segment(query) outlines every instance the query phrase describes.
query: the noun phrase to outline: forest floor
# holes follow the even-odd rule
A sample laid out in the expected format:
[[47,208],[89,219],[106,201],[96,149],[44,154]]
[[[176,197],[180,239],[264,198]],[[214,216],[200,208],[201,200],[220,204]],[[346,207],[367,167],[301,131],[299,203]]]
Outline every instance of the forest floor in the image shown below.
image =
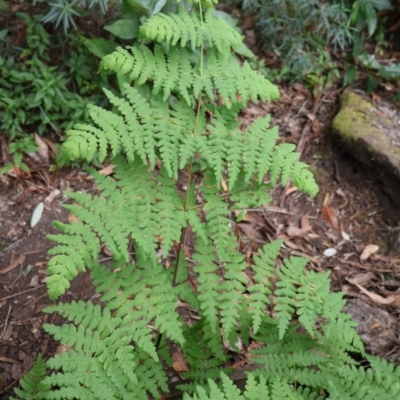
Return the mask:
[[[330,137],[330,124],[338,105],[337,91],[327,92],[319,103],[315,103],[309,91],[299,84],[280,88],[281,96],[278,101],[266,104],[250,104],[242,113],[244,127],[260,116],[270,112],[274,125],[280,126],[280,140],[296,144],[303,160],[311,166],[320,188],[319,193],[313,201],[289,184],[273,191],[273,203],[249,212],[245,220],[234,225],[244,253],[250,254],[268,241],[279,238],[284,238],[284,253],[310,258],[309,268],[319,271],[331,271],[332,290],[344,290],[348,299],[358,298],[358,304],[368,307],[360,314],[378,312],[378,316],[360,315],[369,325],[362,327],[364,339],[370,351],[382,357],[394,359],[399,351],[400,325],[396,324],[400,310],[400,281],[399,210],[390,203],[379,184],[349,155],[343,154]],[[57,232],[50,224],[54,220],[66,222],[72,217],[62,206],[67,200],[62,190],[96,193],[95,183],[89,175],[79,169],[66,168],[50,173],[49,166],[27,159],[31,172],[18,175],[11,173],[0,177],[0,239],[3,249],[0,253],[0,394],[0,399],[6,399],[17,380],[31,367],[40,351],[46,360],[57,351],[57,343],[40,328],[46,322],[61,323],[61,317],[42,313],[42,309],[50,303],[46,295],[45,272],[49,257],[46,252],[53,246],[45,235]],[[61,301],[92,299],[96,297],[88,272],[78,275]],[[31,229],[30,220],[33,210],[40,201],[45,203],[45,211],[38,225]],[[381,347],[374,347],[378,337]]]

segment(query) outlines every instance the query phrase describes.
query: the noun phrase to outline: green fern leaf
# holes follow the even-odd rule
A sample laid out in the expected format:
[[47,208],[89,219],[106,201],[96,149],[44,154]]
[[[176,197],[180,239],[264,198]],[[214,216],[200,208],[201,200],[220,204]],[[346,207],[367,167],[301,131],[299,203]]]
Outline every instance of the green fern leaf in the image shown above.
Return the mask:
[[167,337],[179,343],[184,342],[178,316],[175,312],[177,299],[172,288],[168,274],[160,265],[150,267],[144,260],[140,260],[136,265],[127,265],[120,271],[114,274],[107,272],[103,267],[93,271],[95,285],[98,281],[106,284],[101,285],[97,289],[105,292],[101,299],[107,302],[109,308],[116,311],[116,316],[122,318],[121,324],[132,329],[132,334],[139,346],[156,360],[158,359],[152,339],[151,332],[146,326],[152,322],[156,329],[166,333]]
[[323,273],[316,273],[313,271],[309,271],[301,277],[298,292],[295,298],[297,302],[299,321],[304,326],[311,336],[314,336],[315,328],[315,324],[318,318],[322,313],[323,307],[329,295],[330,287],[329,272]]
[[206,227],[202,220],[200,219],[199,214],[199,208],[197,207],[197,203],[195,195],[195,186],[193,182],[188,189],[188,205],[187,203],[188,208],[185,212],[186,218],[190,225],[192,229],[196,234],[198,238],[202,240],[204,244],[208,244],[208,239],[207,234]]
[[193,256],[193,260],[198,263],[193,268],[197,275],[198,273],[198,280],[199,284],[197,289],[198,293],[198,298],[201,303],[200,307],[204,316],[208,320],[211,330],[216,335],[219,324],[218,321],[218,309],[217,307],[219,294],[218,290],[219,286],[219,277],[217,274],[218,268],[216,264],[216,260],[217,258],[214,250],[210,245],[206,245],[201,243],[197,243],[196,248],[196,252]]
[[170,281],[172,286],[174,287],[176,296],[188,304],[192,307],[197,310],[200,308],[200,303],[190,283],[191,283],[192,278],[189,273],[188,268],[188,263],[184,255],[182,249],[178,258],[177,272],[172,267],[167,271],[170,272]]
[[[46,376],[46,367],[44,362],[43,362],[41,354],[39,354],[35,363],[28,373],[24,375],[24,376],[20,381],[21,388],[14,387],[14,391],[18,398],[25,400],[34,400],[36,399],[40,400],[46,398],[50,391],[50,386],[44,380]],[[11,400],[18,400],[13,397],[10,397]]]
[[271,279],[276,275],[275,267],[276,259],[279,253],[280,248],[284,240],[279,240],[265,245],[263,248],[258,251],[258,255],[253,258],[253,262],[252,269],[255,273],[254,278],[255,284],[254,284],[247,288],[251,295],[248,297],[249,307],[251,311],[251,315],[253,322],[253,327],[254,333],[257,333],[261,325],[265,312],[265,308],[270,302],[269,297],[272,293],[271,288]]
[[278,399],[285,400],[303,400],[304,398],[296,393],[292,387],[290,386],[285,382],[278,378],[275,378],[272,383],[271,392],[272,398],[278,400]]
[[146,23],[141,26],[140,31],[144,38],[160,42],[164,41],[174,46],[179,42],[182,48],[189,42],[193,50],[205,44],[209,46],[216,46],[220,52],[227,53],[231,47],[236,48],[242,43],[242,38],[238,32],[221,19],[217,19],[212,15],[212,11],[208,10],[205,15],[204,21],[200,20],[197,13],[187,14],[185,11],[181,10],[179,15],[173,14],[170,16],[160,13],[147,20]]
[[257,400],[262,399],[267,400],[271,400],[271,397],[269,395],[270,391],[267,385],[267,383],[263,376],[259,376],[258,383],[255,377],[252,373],[247,373],[246,389],[244,393],[244,398],[250,400]]
[[[162,370],[162,366],[152,361],[147,354],[136,350],[130,343],[135,337],[134,321],[128,325],[126,318],[113,317],[107,307],[100,312],[100,307],[89,303],[80,302],[49,307],[45,312],[51,312],[55,311],[65,316],[76,325],[80,324],[78,328],[71,324],[58,327],[51,325],[44,325],[44,329],[62,343],[74,348],[57,356],[48,361],[50,368],[58,370],[62,369],[64,373],[54,374],[45,380],[46,384],[53,386],[62,386],[60,392],[70,390],[71,380],[79,383],[86,389],[75,398],[93,398],[94,394],[98,398],[119,398],[128,399],[132,397],[146,399],[147,392],[152,393],[157,399],[158,392],[153,390],[156,386],[166,388],[166,378]],[[141,332],[142,327],[139,316],[138,324],[135,328]],[[120,308],[117,314],[122,313]],[[112,395],[118,393],[118,397]]]
[[245,286],[248,282],[244,275],[242,273],[247,267],[244,255],[238,254],[235,248],[231,249],[225,253],[225,258],[222,264],[225,270],[224,277],[224,281],[219,285],[220,294],[218,298],[222,326],[225,337],[228,337],[231,331],[232,331],[240,317],[240,311],[243,306],[243,294],[245,290]]
[[211,174],[207,174],[203,180],[203,185],[201,188],[206,203],[203,208],[203,211],[206,212],[207,229],[210,238],[213,242],[217,250],[218,256],[222,260],[224,259],[226,250],[232,241],[231,221],[229,217],[230,213],[223,198],[220,194],[220,190],[215,178]]
[[55,256],[50,259],[46,273],[49,275],[46,281],[49,297],[53,300],[62,295],[70,286],[70,282],[78,273],[78,271],[85,272],[85,266],[91,267],[96,259],[100,248],[100,244],[96,235],[92,233],[89,227],[80,223],[74,223],[67,225],[56,221],[53,225],[65,233],[61,235],[48,235],[47,238],[61,244],[50,250],[49,254]]
[[264,178],[270,167],[272,158],[272,152],[275,147],[276,140],[278,136],[278,129],[269,129],[270,121],[270,116],[268,115],[265,117],[256,119],[249,127],[245,135],[245,140],[243,146],[245,181],[248,183],[250,179],[256,172],[259,168],[259,181],[261,182]]
[[225,350],[221,337],[212,333],[210,326],[203,318],[191,327],[187,327],[184,333],[185,338],[185,342],[182,349],[184,353],[185,358],[190,366],[190,371],[183,374],[186,379],[190,379],[192,383],[181,384],[178,388],[183,391],[194,392],[196,384],[206,385],[208,379],[218,379],[222,370],[228,374],[232,370],[223,367],[228,358],[225,354]]

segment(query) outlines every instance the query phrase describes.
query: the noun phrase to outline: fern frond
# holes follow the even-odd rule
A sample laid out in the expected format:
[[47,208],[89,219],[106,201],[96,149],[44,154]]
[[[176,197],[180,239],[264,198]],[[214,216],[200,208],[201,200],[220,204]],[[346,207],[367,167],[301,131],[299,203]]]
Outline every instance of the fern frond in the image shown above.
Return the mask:
[[290,257],[292,258],[286,260],[281,270],[277,272],[279,279],[276,286],[275,294],[274,307],[277,313],[279,328],[279,336],[281,340],[285,332],[288,327],[293,315],[295,311],[296,303],[295,299],[296,293],[296,286],[299,282],[303,273],[303,269],[307,262],[307,260],[300,258]]
[[299,154],[294,152],[295,148],[293,144],[284,143],[277,146],[276,147],[272,157],[270,175],[272,185],[275,186],[280,173],[281,176],[282,185],[285,185],[288,177],[291,176],[295,186],[314,197],[318,193],[318,188],[313,177],[306,164],[297,161]]
[[[41,353],[39,354],[35,363],[28,373],[19,381],[21,388],[14,387],[14,391],[18,398],[25,400],[40,400],[46,398],[50,391],[50,386],[44,380],[46,376],[46,366],[42,359]],[[17,400],[16,398],[10,397],[11,400]]]
[[204,44],[210,47],[214,46],[221,52],[225,54],[229,52],[231,47],[236,48],[241,45],[242,39],[239,33],[220,18],[215,18],[211,10],[207,11],[204,16],[204,20],[199,18],[199,14],[193,13],[189,14],[182,10],[178,14],[167,15],[160,13],[147,20],[140,28],[140,32],[143,37],[147,39],[159,42],[165,42],[174,46],[179,42],[182,48],[189,42],[193,51]]
[[381,376],[382,380],[389,377],[393,379],[399,379],[400,377],[400,367],[393,363],[390,363],[384,359],[379,358],[374,356],[367,355],[366,357],[370,364],[372,369]]
[[253,330],[255,334],[258,331],[264,318],[265,310],[266,306],[270,303],[269,297],[272,293],[271,288],[271,278],[275,277],[276,272],[275,267],[276,260],[283,240],[279,240],[265,245],[262,249],[258,250],[258,254],[253,259],[252,269],[255,273],[254,278],[255,283],[247,288],[250,293],[248,298],[248,302],[253,323]]
[[156,205],[160,222],[159,234],[162,239],[162,256],[166,258],[174,242],[178,242],[180,239],[182,229],[186,226],[187,221],[184,211],[184,205],[182,200],[177,193],[175,189],[175,181],[166,176],[165,170],[158,175],[157,180],[159,184],[157,187],[158,190],[156,195],[158,201]]
[[[254,103],[259,100],[266,101],[278,98],[279,94],[276,86],[252,69],[245,62],[242,67],[233,56],[226,57],[212,48],[207,51],[202,64],[200,59],[184,48],[173,48],[167,51],[156,44],[153,52],[143,45],[136,45],[129,48],[131,53],[126,50],[119,48],[113,53],[103,58],[101,66],[105,69],[126,76],[129,82],[134,81],[136,85],[141,85],[150,80],[153,80],[153,95],[157,95],[162,90],[164,103],[172,93],[178,93],[185,101],[188,106],[193,106],[195,100],[203,94],[209,99],[214,101],[216,92],[222,99],[229,109],[238,103],[242,104],[251,99]],[[75,134],[82,145],[86,143],[82,134]]]
[[178,343],[183,343],[183,338],[181,328],[181,324],[175,311],[178,299],[173,292],[169,276],[166,271],[159,266],[148,268],[145,262],[140,262],[136,265],[127,265],[116,273],[112,273],[103,268],[99,268],[93,271],[94,284],[98,285],[97,290],[104,292],[101,300],[107,302],[109,308],[115,312],[117,317],[121,317],[121,326],[128,328],[133,340],[140,349],[151,356],[154,360],[158,360],[155,345],[153,341],[152,332],[148,326],[152,323],[157,330],[165,333],[167,337]]
[[197,275],[199,284],[197,288],[198,294],[198,298],[200,302],[200,308],[204,316],[208,321],[210,328],[214,334],[217,334],[219,324],[218,317],[218,301],[219,293],[218,291],[220,278],[218,274],[218,267],[216,263],[217,256],[212,246],[200,243],[196,243],[196,252],[193,256],[193,260],[197,263],[193,268]]
[[243,294],[245,290],[245,286],[248,282],[246,278],[242,273],[248,266],[245,260],[245,256],[238,253],[236,249],[231,247],[230,251],[227,250],[225,258],[221,264],[224,269],[224,281],[219,285],[220,294],[218,298],[221,320],[224,336],[228,337],[231,331],[233,331],[240,317],[240,311],[243,307],[245,303],[243,301]]
[[174,283],[175,272],[174,268],[169,268],[168,271],[170,274],[170,281],[172,286],[174,287],[176,296],[180,299],[188,304],[196,310],[200,309],[200,303],[190,283],[192,279],[191,273],[189,273],[188,266],[189,266],[187,261],[182,250],[181,249],[180,255],[178,258],[179,262],[177,266],[176,280]]
[[186,360],[190,366],[190,371],[183,373],[184,378],[191,382],[179,385],[180,390],[188,392],[194,392],[197,384],[206,385],[208,379],[218,379],[220,375],[221,371],[229,373],[232,369],[222,367],[228,358],[225,354],[222,338],[211,331],[210,326],[206,320],[202,319],[190,327],[186,327],[184,332],[185,342],[182,349]]
[[280,378],[277,378],[273,380],[271,390],[272,399],[291,400],[304,400],[303,396],[299,394],[290,386]]
[[54,256],[50,260],[46,271],[48,275],[46,281],[49,297],[53,300],[62,295],[70,286],[70,282],[79,272],[84,272],[86,266],[90,268],[94,264],[100,250],[100,242],[96,235],[92,231],[89,226],[79,223],[64,224],[56,221],[53,225],[64,233],[57,235],[47,235],[47,238],[60,244],[47,253]]
[[313,336],[315,331],[315,324],[318,318],[322,313],[322,308],[328,297],[330,292],[330,287],[329,272],[323,273],[316,273],[313,271],[306,271],[308,272],[301,277],[300,286],[298,292],[295,298],[297,302],[298,314],[300,323],[304,326],[311,336]]
[[[84,398],[96,396],[96,398],[118,398],[129,399],[134,395],[145,400],[148,390],[154,395],[154,387],[161,385],[166,388],[166,377],[160,375],[163,368],[143,352],[137,351],[131,343],[135,341],[135,332],[142,329],[141,318],[131,318],[129,323],[121,315],[120,309],[116,316],[112,316],[109,307],[101,310],[100,306],[82,302],[65,304],[48,307],[44,312],[56,312],[68,318],[73,324],[65,324],[60,327],[46,324],[42,327],[63,344],[67,344],[70,350],[59,355],[48,361],[49,367],[56,370],[62,370],[63,373],[54,374],[45,379],[45,383],[52,386],[60,386],[60,394],[72,389],[70,381],[75,381],[85,389],[79,395],[75,394],[76,398]],[[113,397],[117,392],[120,397]]]
[[257,380],[252,373],[248,373],[247,375],[246,388],[245,386],[244,398],[250,400],[258,400],[260,399],[271,400],[269,388],[266,381],[263,376],[259,376]]
[[[98,127],[90,129],[85,125],[76,125],[74,130],[68,131],[68,139],[63,145],[64,153],[72,160],[82,158],[92,160],[96,151],[99,150],[99,160],[103,161],[106,155],[106,149],[110,147],[113,158],[119,153],[125,153],[128,161],[133,162],[138,154],[143,163],[149,163],[152,169],[155,165],[156,157],[159,154],[170,177],[177,177],[178,162],[176,158],[176,149],[180,144],[182,135],[186,128],[188,114],[194,118],[193,111],[182,103],[176,102],[172,111],[167,104],[153,100],[151,105],[145,101],[137,90],[125,84],[125,98],[119,98],[106,89],[104,91],[111,103],[116,106],[119,114],[105,110],[95,106],[89,106],[91,117]],[[87,141],[82,141],[80,137],[85,137]]]
[[197,207],[197,201],[195,195],[195,186],[193,182],[188,189],[188,197],[187,195],[188,202],[187,207],[189,208],[185,210],[186,218],[192,229],[199,239],[201,239],[204,244],[208,244],[208,238],[207,233],[206,226],[199,216],[199,207]]
[[250,100],[257,102],[258,100],[267,101],[278,98],[279,94],[277,87],[260,74],[250,68],[246,61],[241,67],[233,56],[226,58],[211,48],[207,54],[204,64],[204,72],[194,76],[195,80],[193,84],[193,93],[196,98],[203,91],[210,99],[214,99],[212,88],[214,87],[224,102],[225,106],[229,109],[236,103],[240,102],[241,104],[246,103]]
[[203,186],[201,186],[201,191],[206,202],[202,209],[206,213],[207,229],[209,237],[215,245],[219,257],[222,261],[225,257],[226,249],[229,247],[233,240],[232,236],[231,221],[229,217],[230,212],[220,192],[219,184],[217,184],[215,177],[208,173],[203,180]]
[[346,397],[359,400],[365,399],[372,400],[377,400],[389,398],[394,399],[400,398],[400,383],[394,382],[390,378],[389,379],[382,380],[379,374],[374,374],[370,368],[366,370],[362,367],[357,368],[354,366],[343,366],[338,369],[338,374],[328,381],[328,389],[331,393],[331,398],[336,399]]
[[97,262],[97,255],[100,249],[100,241],[106,244],[113,256],[114,260],[129,261],[129,256],[127,251],[129,236],[133,239],[137,247],[142,249],[152,263],[155,264],[158,240],[161,239],[162,256],[166,257],[175,241],[179,241],[181,230],[186,224],[187,218],[183,207],[183,203],[176,191],[173,180],[169,178],[163,169],[155,180],[138,160],[126,166],[122,158],[112,160],[116,166],[113,179],[90,170],[103,192],[103,197],[98,197],[80,193],[72,193],[68,195],[80,204],[65,205],[81,222],[69,225],[60,224],[56,225],[63,231],[64,235],[53,235],[48,237],[61,244],[49,252],[56,256],[51,259],[47,272],[50,276],[47,281],[51,298],[55,298],[64,293],[69,286],[69,282],[77,275],[78,271],[84,271],[86,266],[90,268]]
[[[356,330],[357,323],[351,320],[350,315],[342,313],[338,314],[339,315],[332,314],[322,328],[324,333],[323,340],[327,342],[329,341],[337,347],[343,347],[345,350],[365,354],[364,346]],[[346,359],[346,363],[352,364],[351,360]],[[330,301],[328,297],[327,302]]]
[[264,206],[271,202],[271,198],[269,193],[272,185],[262,183],[258,183],[254,178],[248,183],[245,182],[244,173],[243,169],[240,170],[237,180],[234,186],[230,191],[230,200],[233,204],[232,209],[239,210],[244,210],[248,208]]

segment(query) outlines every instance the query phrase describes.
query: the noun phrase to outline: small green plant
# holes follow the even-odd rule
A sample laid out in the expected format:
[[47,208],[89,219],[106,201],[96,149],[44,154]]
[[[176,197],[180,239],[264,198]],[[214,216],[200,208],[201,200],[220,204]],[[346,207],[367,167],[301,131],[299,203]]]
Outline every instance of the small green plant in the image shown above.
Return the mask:
[[[242,219],[248,208],[262,206],[270,201],[269,190],[290,177],[295,186],[314,197],[318,190],[312,175],[291,144],[277,144],[278,129],[270,126],[270,116],[257,119],[244,131],[240,130],[239,113],[248,101],[270,101],[278,96],[277,88],[245,62],[240,65],[233,52],[243,44],[240,33],[212,13],[212,2],[205,0],[193,4],[193,10],[152,16],[139,28],[142,41],[126,49],[119,48],[101,61],[103,69],[118,74],[124,91],[118,96],[106,89],[105,94],[114,108],[109,111],[93,105],[87,106],[94,124],[75,124],[63,146],[65,155],[74,160],[108,159],[115,167],[111,178],[89,168],[102,194],[67,193],[74,203],[66,206],[80,221],[67,224],[55,223],[61,234],[48,237],[58,244],[50,252],[47,283],[49,297],[54,300],[64,294],[77,274],[89,269],[103,305],[82,301],[52,305],[44,310],[64,316],[69,321],[61,326],[46,324],[42,328],[67,347],[66,351],[51,358],[45,364],[51,374],[44,374],[41,358],[15,394],[21,398],[72,399],[158,399],[169,389],[165,366],[171,367],[171,346],[180,350],[191,369],[182,374],[187,380],[180,386],[186,399],[373,399],[400,398],[399,369],[370,357],[371,368],[366,370],[350,357],[351,352],[365,355],[362,344],[348,315],[341,312],[344,303],[343,294],[330,292],[329,274],[305,270],[308,260],[298,257],[280,258],[281,240],[266,244],[250,259],[240,252],[234,230],[233,214]],[[242,395],[229,378],[230,354],[226,347],[238,350],[240,340],[247,345],[254,341],[261,345],[251,352],[251,361],[260,368],[249,375],[246,390]],[[178,304],[185,303],[200,317],[195,324],[181,317]],[[114,258],[110,267],[98,261],[101,245],[106,245]],[[194,244],[189,257],[182,239],[190,233]],[[194,165],[201,162],[205,168],[200,174],[193,174]]]
[[6,173],[12,169],[13,167],[17,167],[26,172],[29,172],[29,167],[22,161],[23,155],[33,152],[37,151],[37,146],[33,139],[32,135],[23,134],[21,138],[10,143],[8,150],[8,154],[13,154],[13,158],[12,162],[6,163],[0,171],[0,175]]
[[[269,51],[274,51],[279,57],[286,71],[286,78],[290,81],[305,81],[308,76],[312,77],[311,85],[315,88],[316,84],[322,90],[326,82],[321,81],[329,68],[329,63],[333,63],[327,49],[327,45],[335,49],[342,49],[352,43],[352,32],[350,28],[350,23],[347,6],[341,1],[326,2],[319,0],[312,1],[304,0],[269,0],[265,1],[245,0],[241,2],[243,11],[257,16],[256,29],[265,49]],[[324,64],[320,59],[320,54],[324,54]],[[337,69],[333,65],[333,70]]]
[[27,167],[20,159],[22,153],[26,153],[25,148],[33,139],[28,139],[26,132],[37,132],[41,135],[55,132],[61,137],[65,131],[73,125],[71,118],[76,121],[87,122],[90,117],[86,106],[90,103],[105,105],[103,96],[100,96],[101,87],[108,86],[107,76],[104,72],[94,73],[98,67],[96,58],[87,50],[83,43],[85,38],[78,34],[69,34],[68,39],[55,35],[51,38],[41,24],[24,13],[17,13],[16,16],[25,24],[26,35],[22,37],[24,41],[19,49],[12,45],[12,33],[7,28],[0,32],[0,47],[2,51],[0,57],[0,131],[5,133],[11,141],[9,148],[14,154],[13,162],[8,164],[1,172],[7,171],[14,166],[19,166],[26,171]]
[[[0,130],[7,133],[12,140],[20,136],[30,128],[34,128],[40,135],[50,128],[59,133],[61,129],[67,129],[71,126],[70,117],[84,122],[88,120],[88,114],[86,108],[88,100],[81,97],[76,93],[68,90],[68,80],[63,72],[58,71],[56,66],[49,66],[48,53],[50,43],[48,33],[44,31],[42,26],[23,13],[18,13],[19,17],[27,23],[27,47],[18,55],[0,56],[0,113],[1,117]],[[9,38],[5,37],[2,44],[5,49],[4,53],[9,52],[10,43]]]
[[[304,0],[269,0],[261,2],[257,0],[244,0],[240,2],[244,11],[257,17],[256,24],[258,36],[267,51],[273,51],[279,56],[282,66],[278,72],[271,70],[268,76],[276,76],[280,79],[285,79],[291,81],[303,81],[313,88],[314,94],[322,91],[326,86],[330,86],[334,80],[340,78],[339,70],[331,55],[338,50],[349,50],[353,46],[350,72],[348,68],[343,78],[345,85],[353,82],[357,75],[354,65],[356,59],[363,54],[363,47],[366,37],[377,37],[379,42],[383,42],[384,30],[378,12],[390,10],[392,6],[390,0],[338,0],[329,2],[321,0],[310,1]],[[398,66],[390,66],[387,75],[393,76],[396,72]],[[386,70],[382,68],[380,72],[384,75]],[[234,0],[227,3],[239,3]]]

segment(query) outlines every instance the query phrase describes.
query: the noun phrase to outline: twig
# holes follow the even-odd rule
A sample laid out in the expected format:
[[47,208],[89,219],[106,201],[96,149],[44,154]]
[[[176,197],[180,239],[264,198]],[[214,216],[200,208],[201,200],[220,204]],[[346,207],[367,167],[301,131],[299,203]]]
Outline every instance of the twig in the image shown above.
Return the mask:
[[19,274],[9,286],[10,287],[12,287],[19,279],[22,275],[22,266],[23,266],[21,263],[20,270]]
[[[282,210],[266,207],[262,208],[248,209],[245,210],[248,212],[267,212],[281,214],[295,216],[301,215],[301,214],[289,212],[289,211]],[[307,216],[311,219],[320,219],[319,217],[315,216]]]
[[25,293],[30,292],[39,288],[45,287],[43,286],[45,285],[41,285],[18,293],[12,294],[14,295],[7,296],[1,299],[0,298],[0,302],[6,300],[10,299],[11,298],[16,297],[20,295]]
[[8,326],[8,321],[11,311],[12,307],[10,304],[9,308],[4,324],[4,328],[2,334],[0,335],[0,339],[2,339],[5,333]]
[[3,250],[4,253],[11,249],[15,247],[22,241],[26,238],[24,237],[20,239],[14,243]]
[[25,261],[25,255],[21,255],[18,259],[13,262],[6,267],[1,270],[0,271],[0,275],[3,275],[7,273],[17,267],[17,266]]

